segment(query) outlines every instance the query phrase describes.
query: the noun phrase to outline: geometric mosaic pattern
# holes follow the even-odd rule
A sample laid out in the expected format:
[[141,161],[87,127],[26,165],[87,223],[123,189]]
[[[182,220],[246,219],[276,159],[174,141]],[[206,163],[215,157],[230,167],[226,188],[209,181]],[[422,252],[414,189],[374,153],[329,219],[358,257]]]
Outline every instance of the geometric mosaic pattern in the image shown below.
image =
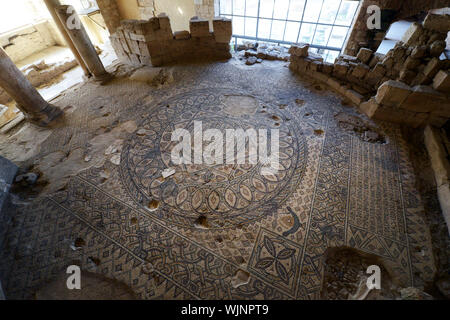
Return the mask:
[[[175,68],[176,84],[166,90],[153,91],[153,100],[149,103],[144,99],[132,110],[115,110],[126,120],[134,119],[145,132],[131,134],[124,147],[120,167],[108,162],[100,168],[92,168],[73,177],[65,190],[18,208],[9,224],[0,252],[0,276],[6,296],[11,299],[31,299],[36,290],[62,273],[67,265],[78,264],[85,270],[125,282],[141,299],[319,299],[324,267],[323,255],[327,248],[345,245],[378,255],[385,261],[387,269],[406,286],[419,285],[433,278],[435,270],[429,233],[423,220],[424,212],[421,198],[415,187],[414,172],[408,157],[408,147],[396,125],[378,124],[387,140],[387,144],[371,144],[341,130],[333,116],[340,112],[353,113],[349,108],[344,109],[334,95],[323,95],[291,74],[287,68],[240,70],[230,64],[219,64]],[[155,174],[168,166],[165,150],[169,147],[167,133],[175,127],[190,128],[193,120],[202,120],[206,126],[269,128],[277,123],[282,132],[284,168],[273,181],[264,180],[253,167],[184,168],[182,177],[175,176],[162,186]],[[74,144],[85,145],[92,129],[84,117],[99,105],[105,105],[105,99],[93,99],[92,106],[80,106],[77,110],[81,116],[65,131],[56,131],[42,151],[47,153],[62,147],[58,139],[70,135]],[[254,114],[235,116],[226,112],[223,100],[229,94],[257,97],[257,110]],[[236,288],[232,284],[233,277],[240,268],[250,273],[250,283]],[[206,215],[212,227],[207,230],[195,229],[192,224],[200,214]],[[145,208],[146,201],[155,198],[163,204],[158,211],[151,212]],[[82,238],[86,244],[75,251],[71,245],[76,238]],[[105,183],[101,173],[106,170],[111,174]],[[313,134],[316,129],[324,130],[322,135]]]

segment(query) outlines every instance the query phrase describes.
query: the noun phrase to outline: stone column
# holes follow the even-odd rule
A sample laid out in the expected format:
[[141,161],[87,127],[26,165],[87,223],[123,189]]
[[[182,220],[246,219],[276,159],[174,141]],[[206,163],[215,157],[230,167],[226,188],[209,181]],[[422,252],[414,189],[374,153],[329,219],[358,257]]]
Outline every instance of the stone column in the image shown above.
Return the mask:
[[59,1],[60,0],[44,0],[45,3],[57,27],[65,40],[65,41],[72,52],[78,63],[83,70],[85,75],[88,77],[92,76],[91,75],[86,65],[80,55],[69,36],[60,20],[56,14],[55,9],[56,7],[61,5]]
[[23,74],[16,66],[0,45],[0,85],[16,102],[19,109],[23,112],[27,119],[41,126],[47,126],[54,123],[52,122],[64,114],[62,110],[47,103],[43,98]]
[[56,13],[81,56],[95,80],[104,83],[112,79],[112,74],[107,73],[85,29],[74,9],[72,6],[64,5],[55,8]]

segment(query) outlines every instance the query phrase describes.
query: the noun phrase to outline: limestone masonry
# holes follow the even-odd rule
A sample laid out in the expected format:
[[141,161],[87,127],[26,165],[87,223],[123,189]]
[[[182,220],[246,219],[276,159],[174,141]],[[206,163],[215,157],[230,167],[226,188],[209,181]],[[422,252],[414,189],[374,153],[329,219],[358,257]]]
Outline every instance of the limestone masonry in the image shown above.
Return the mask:
[[314,54],[308,53],[309,45],[303,44],[292,46],[290,50],[291,58],[290,69],[301,74],[306,73],[318,80],[326,83],[339,93],[345,96],[356,105],[370,118],[404,124],[415,128],[429,124],[441,128],[450,117],[450,60],[440,60],[441,55],[445,49],[447,32],[450,28],[450,15],[442,15],[428,14],[423,24],[416,23],[412,24],[401,41],[385,55],[374,53],[371,49],[361,48],[357,56],[342,55],[337,58],[334,64],[324,62],[322,57]]
[[125,63],[136,65],[147,65],[160,66],[166,64],[185,60],[198,59],[226,59],[231,58],[230,48],[230,44],[232,33],[232,27],[231,20],[224,18],[214,18],[213,25],[214,32],[210,32],[209,21],[193,17],[190,21],[190,31],[181,31],[173,33],[171,27],[169,17],[162,13],[160,16],[152,18],[148,21],[138,20],[123,20],[115,33],[111,35],[111,42],[120,60]]

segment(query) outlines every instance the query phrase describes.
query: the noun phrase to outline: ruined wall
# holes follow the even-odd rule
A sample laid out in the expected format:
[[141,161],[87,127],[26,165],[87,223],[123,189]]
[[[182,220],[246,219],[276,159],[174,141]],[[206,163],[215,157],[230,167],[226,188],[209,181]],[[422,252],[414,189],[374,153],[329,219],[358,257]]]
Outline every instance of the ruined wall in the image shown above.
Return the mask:
[[173,62],[198,58],[205,59],[223,59],[231,57],[229,43],[231,39],[232,31],[231,19],[219,18],[213,20],[214,32],[210,32],[209,27],[209,23],[207,20],[195,19],[190,19],[190,32],[186,31],[172,32],[170,21],[167,16],[161,15],[161,16],[153,18],[148,21],[128,20],[124,20],[115,34],[111,35],[111,42],[120,60],[125,63],[136,65],[145,65],[150,64],[157,66]]
[[5,50],[11,59],[15,62],[22,60],[31,55],[47,48],[59,44],[60,40],[55,38],[56,36],[56,32],[50,22],[44,21],[33,26],[29,26],[14,30],[1,35],[0,38],[0,44]]
[[408,29],[401,41],[385,55],[377,54],[366,48],[361,48],[357,56],[341,55],[334,64],[324,62],[322,57],[308,52],[309,46],[305,44],[291,47],[291,70],[303,74],[307,74],[318,80],[327,84],[356,105],[371,118],[404,124],[415,127],[431,124],[437,127],[442,127],[450,118],[450,60],[440,60],[439,57],[445,49],[445,39],[450,28],[450,15],[440,15],[428,14],[423,24],[415,23]]
[[[353,28],[348,38],[344,53],[350,55],[356,55],[361,47],[369,48],[375,51],[384,38],[390,24],[396,21],[416,15],[421,13],[425,13],[431,9],[447,7],[449,4],[449,0],[429,0],[425,1],[421,0],[406,0],[402,1],[394,0],[362,0],[361,3],[360,9],[356,15]],[[377,5],[383,10],[385,10],[382,15],[382,30],[368,30],[367,25],[367,20],[369,16],[367,13],[367,8],[371,5]]]

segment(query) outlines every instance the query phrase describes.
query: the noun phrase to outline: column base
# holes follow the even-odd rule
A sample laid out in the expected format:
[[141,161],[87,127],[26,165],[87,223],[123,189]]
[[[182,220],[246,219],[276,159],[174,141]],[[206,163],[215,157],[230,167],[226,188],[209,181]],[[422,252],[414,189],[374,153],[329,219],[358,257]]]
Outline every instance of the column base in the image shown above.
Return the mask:
[[100,76],[94,76],[92,77],[94,81],[100,83],[102,85],[104,85],[111,81],[114,77],[115,76],[110,73],[106,73]]
[[47,127],[55,124],[55,122],[61,119],[64,114],[64,112],[59,108],[50,104],[49,104],[38,114],[29,115],[25,114],[27,120],[41,127]]

